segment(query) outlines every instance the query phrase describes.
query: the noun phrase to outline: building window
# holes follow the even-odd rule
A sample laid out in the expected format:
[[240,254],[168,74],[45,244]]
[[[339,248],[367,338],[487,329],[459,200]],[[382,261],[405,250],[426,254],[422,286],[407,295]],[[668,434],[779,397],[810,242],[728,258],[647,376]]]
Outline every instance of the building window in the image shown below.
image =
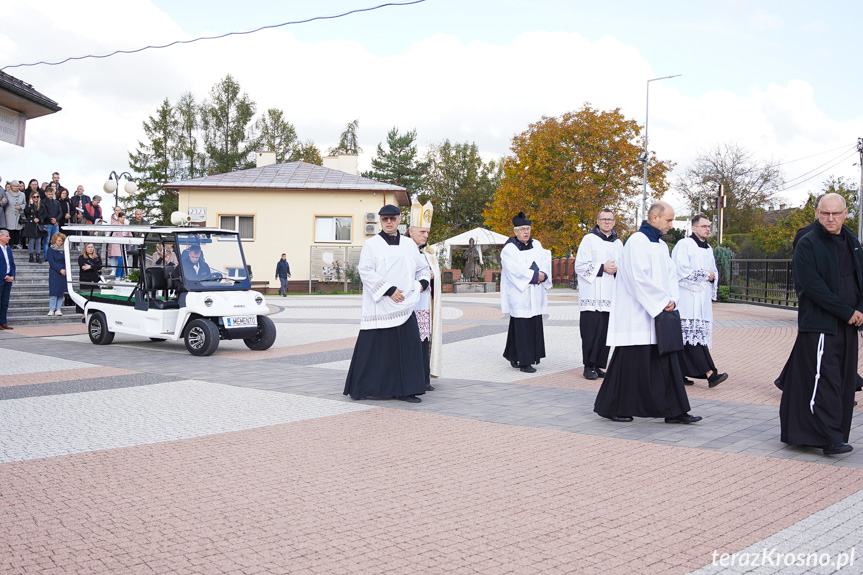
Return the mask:
[[254,216],[226,215],[220,215],[220,228],[225,229],[238,231],[241,240],[254,240]]
[[348,216],[322,217],[318,215],[315,219],[315,242],[351,242],[351,236],[352,218]]

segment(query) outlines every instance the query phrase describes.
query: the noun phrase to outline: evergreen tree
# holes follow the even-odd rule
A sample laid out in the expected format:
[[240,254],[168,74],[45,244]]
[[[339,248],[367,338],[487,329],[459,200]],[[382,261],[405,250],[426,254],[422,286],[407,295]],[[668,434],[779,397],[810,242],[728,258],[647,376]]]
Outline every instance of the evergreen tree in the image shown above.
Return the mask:
[[329,149],[329,155],[349,154],[356,155],[362,152],[362,148],[359,147],[358,142],[357,130],[358,128],[358,118],[348,124],[343,132],[342,132],[338,146]]
[[384,150],[382,144],[378,144],[377,148],[376,157],[372,159],[372,169],[361,175],[378,181],[400,186],[407,189],[411,200],[415,199],[423,187],[424,175],[429,166],[428,162],[417,162],[416,129],[400,135],[397,128],[393,127],[387,134],[387,142],[388,150]]
[[142,124],[148,143],[139,141],[136,151],[128,154],[131,169],[138,174],[138,185],[139,191],[123,201],[126,207],[134,209],[142,209],[147,220],[153,223],[169,223],[170,214],[177,209],[177,197],[162,190],[162,184],[172,181],[178,174],[178,164],[176,152],[179,133],[179,124],[176,112],[166,97],[155,114]]
[[230,74],[211,88],[210,97],[201,107],[201,116],[204,133],[205,148],[208,158],[208,168],[210,174],[225,173],[253,166],[250,155],[249,125],[256,111],[256,105],[246,93],[242,93],[239,83]]
[[200,113],[200,108],[191,92],[186,92],[180,98],[175,107],[179,124],[178,135],[177,153],[180,159],[180,163],[177,177],[182,180],[196,178],[205,174],[206,157],[199,149],[199,141],[198,137],[201,126]]
[[254,151],[261,152],[266,151],[275,152],[277,164],[291,161],[299,142],[294,126],[284,118],[282,110],[271,108],[255,122],[254,128],[257,135],[255,139]]

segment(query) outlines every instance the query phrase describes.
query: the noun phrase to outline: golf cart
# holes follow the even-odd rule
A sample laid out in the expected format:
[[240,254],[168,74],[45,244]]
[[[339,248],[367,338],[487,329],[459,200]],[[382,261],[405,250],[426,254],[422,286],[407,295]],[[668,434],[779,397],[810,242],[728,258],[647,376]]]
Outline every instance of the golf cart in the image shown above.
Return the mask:
[[[64,246],[66,269],[70,271],[77,261],[71,261],[70,248],[76,244],[82,254],[85,245],[91,243],[106,256],[108,245],[122,245],[122,266],[114,266],[117,278],[104,272],[111,267],[103,256],[103,273],[98,282],[78,282],[78,289],[74,289],[72,274],[67,274],[68,295],[85,315],[90,340],[97,345],[110,345],[116,333],[148,337],[153,341],[178,340],[182,338],[189,353],[198,356],[208,356],[214,353],[222,339],[242,339],[251,350],[266,350],[273,345],[276,335],[275,324],[267,316],[269,310],[261,294],[252,290],[238,231],[211,228],[111,225],[69,225],[62,228],[68,236]],[[129,232],[132,237],[121,237],[110,234]],[[137,255],[138,268],[131,266],[133,255]]]

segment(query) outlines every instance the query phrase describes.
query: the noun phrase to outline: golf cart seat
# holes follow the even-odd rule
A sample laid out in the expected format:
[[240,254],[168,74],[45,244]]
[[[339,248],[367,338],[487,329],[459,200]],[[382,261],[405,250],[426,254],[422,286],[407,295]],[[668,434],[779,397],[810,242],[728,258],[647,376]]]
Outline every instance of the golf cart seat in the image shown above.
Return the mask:
[[168,283],[165,274],[165,268],[159,267],[150,267],[145,269],[146,279],[146,288],[149,304],[151,308],[160,309],[179,309],[179,302],[175,300],[159,299],[157,296],[160,291],[163,297],[167,298]]

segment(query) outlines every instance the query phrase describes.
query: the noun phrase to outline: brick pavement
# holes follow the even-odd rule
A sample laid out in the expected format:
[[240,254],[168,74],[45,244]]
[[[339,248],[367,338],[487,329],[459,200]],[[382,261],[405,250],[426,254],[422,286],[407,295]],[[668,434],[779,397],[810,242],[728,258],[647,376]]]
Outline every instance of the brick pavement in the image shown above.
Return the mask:
[[[512,370],[500,356],[506,325],[493,294],[446,296],[445,377],[416,406],[390,401],[353,402],[341,394],[360,298],[327,296],[279,299],[277,344],[270,352],[256,353],[229,341],[211,358],[192,358],[177,342],[154,343],[121,337],[104,349],[90,345],[81,326],[34,327],[0,336],[0,573],[34,573],[734,573],[833,572],[831,567],[760,568],[712,565],[713,553],[760,553],[766,546],[785,552],[839,554],[858,548],[863,536],[863,451],[829,458],[812,449],[783,446],[778,440],[778,391],[771,385],[794,341],[794,312],[742,305],[717,304],[714,357],[730,379],[712,391],[702,384],[688,389],[694,411],[706,417],[698,426],[671,426],[649,419],[616,426],[591,412],[596,383],[581,378],[575,293],[554,289],[548,324],[549,355],[533,376]],[[861,558],[842,572],[861,572]],[[851,443],[862,435],[855,424]]]

